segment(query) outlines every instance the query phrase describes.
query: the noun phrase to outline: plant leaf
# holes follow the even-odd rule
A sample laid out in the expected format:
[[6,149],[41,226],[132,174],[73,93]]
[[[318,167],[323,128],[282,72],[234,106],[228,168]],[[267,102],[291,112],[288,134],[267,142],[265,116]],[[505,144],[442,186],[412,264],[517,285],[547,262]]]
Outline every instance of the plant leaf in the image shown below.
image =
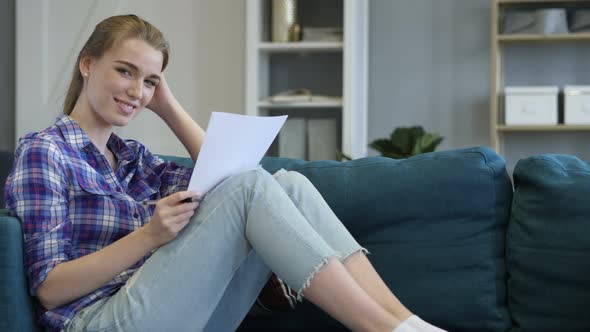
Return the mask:
[[420,137],[424,132],[421,127],[399,127],[394,130],[390,136],[391,144],[396,147],[400,154],[407,157],[411,155],[414,146],[418,137]]
[[370,147],[379,152],[384,156],[389,153],[395,149],[392,145],[390,140],[386,139],[377,139],[370,143]]
[[443,137],[435,133],[426,133],[421,126],[416,126],[412,127],[398,127],[391,133],[389,139],[378,139],[373,141],[369,146],[381,153],[382,156],[397,159],[401,159],[413,156],[419,154],[434,151],[438,145],[442,142]]
[[433,133],[428,133],[418,139],[414,148],[412,152],[414,156],[415,155],[423,153],[432,152],[435,150],[437,146],[441,143],[443,139],[440,135]]

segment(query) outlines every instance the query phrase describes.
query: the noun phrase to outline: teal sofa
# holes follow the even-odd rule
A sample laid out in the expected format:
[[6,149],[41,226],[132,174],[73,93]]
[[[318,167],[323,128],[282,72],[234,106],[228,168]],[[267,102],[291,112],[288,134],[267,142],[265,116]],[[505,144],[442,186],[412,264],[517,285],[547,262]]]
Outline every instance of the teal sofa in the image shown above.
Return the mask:
[[[403,303],[424,319],[453,332],[483,331],[541,332],[548,331],[589,332],[590,326],[590,165],[575,157],[563,155],[541,155],[519,161],[511,180],[502,158],[489,148],[477,147],[425,154],[403,160],[373,157],[344,162],[328,161],[309,162],[295,159],[265,158],[261,165],[271,173],[281,168],[300,172],[311,180],[350,231],[372,253],[369,257],[386,282]],[[33,301],[28,295],[22,264],[22,236],[19,221],[3,212],[0,217],[0,331],[34,331]],[[306,301],[291,312],[246,317],[238,331],[346,331],[341,325]],[[167,157],[189,165],[191,160]]]

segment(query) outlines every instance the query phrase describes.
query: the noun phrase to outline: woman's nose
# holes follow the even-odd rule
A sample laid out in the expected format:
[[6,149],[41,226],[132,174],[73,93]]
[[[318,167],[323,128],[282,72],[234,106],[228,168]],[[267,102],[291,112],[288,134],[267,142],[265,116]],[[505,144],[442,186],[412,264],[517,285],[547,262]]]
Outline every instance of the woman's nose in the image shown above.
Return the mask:
[[137,99],[141,99],[143,91],[142,86],[142,82],[135,79],[128,89],[128,91],[127,92],[130,97]]

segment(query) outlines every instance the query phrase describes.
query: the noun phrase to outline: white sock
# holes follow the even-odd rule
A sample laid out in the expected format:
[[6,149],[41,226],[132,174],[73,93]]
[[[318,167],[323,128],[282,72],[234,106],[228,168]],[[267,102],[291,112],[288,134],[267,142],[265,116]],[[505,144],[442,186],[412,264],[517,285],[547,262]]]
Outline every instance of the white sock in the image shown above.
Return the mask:
[[[407,319],[404,321],[393,330],[392,332],[418,332],[418,330],[417,330],[409,324],[409,319]],[[413,315],[412,317],[414,317]]]
[[403,323],[408,323],[411,327],[417,331],[424,332],[448,332],[444,330],[434,326],[424,321],[417,316],[415,315],[414,315],[410,317]]

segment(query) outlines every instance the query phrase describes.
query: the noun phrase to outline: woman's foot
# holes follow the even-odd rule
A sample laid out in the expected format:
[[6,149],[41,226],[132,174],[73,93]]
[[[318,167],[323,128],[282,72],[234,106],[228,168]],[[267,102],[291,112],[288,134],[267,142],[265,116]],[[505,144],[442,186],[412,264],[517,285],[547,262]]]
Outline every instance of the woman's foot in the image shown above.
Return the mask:
[[416,315],[412,315],[401,324],[392,331],[395,332],[447,332],[424,321],[417,316]]

